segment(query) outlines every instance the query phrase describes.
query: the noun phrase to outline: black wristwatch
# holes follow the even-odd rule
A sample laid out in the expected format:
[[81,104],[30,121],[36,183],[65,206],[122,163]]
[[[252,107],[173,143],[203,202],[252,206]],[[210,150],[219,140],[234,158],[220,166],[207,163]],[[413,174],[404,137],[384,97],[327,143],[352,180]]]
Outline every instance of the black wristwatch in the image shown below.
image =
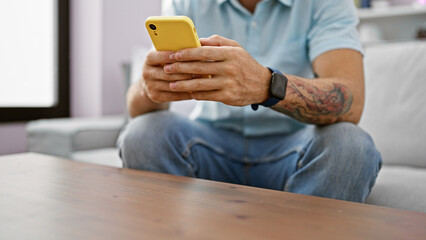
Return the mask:
[[255,111],[259,108],[259,104],[265,107],[271,107],[275,105],[281,101],[285,99],[288,79],[285,75],[284,75],[279,71],[275,69],[268,67],[268,68],[271,72],[272,73],[270,86],[269,91],[269,97],[265,102],[257,104],[252,104],[251,106],[254,111]]

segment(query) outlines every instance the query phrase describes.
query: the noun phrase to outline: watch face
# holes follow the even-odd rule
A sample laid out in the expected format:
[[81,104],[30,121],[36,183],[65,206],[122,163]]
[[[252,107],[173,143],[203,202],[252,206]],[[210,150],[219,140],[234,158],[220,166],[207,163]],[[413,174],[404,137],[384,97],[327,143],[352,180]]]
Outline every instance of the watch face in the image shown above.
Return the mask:
[[273,73],[272,74],[271,84],[270,91],[271,89],[270,93],[272,97],[280,100],[284,100],[286,93],[287,84],[288,78],[283,75],[275,72]]

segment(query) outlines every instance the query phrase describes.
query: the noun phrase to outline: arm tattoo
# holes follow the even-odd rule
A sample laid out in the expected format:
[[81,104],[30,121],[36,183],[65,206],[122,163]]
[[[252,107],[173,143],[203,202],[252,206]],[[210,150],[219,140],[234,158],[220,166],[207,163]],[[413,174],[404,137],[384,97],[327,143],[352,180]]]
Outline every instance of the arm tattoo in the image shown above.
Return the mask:
[[290,116],[300,121],[311,123],[331,123],[337,120],[339,116],[343,115],[349,111],[352,105],[353,97],[351,92],[345,85],[338,83],[333,83],[324,89],[307,83],[301,79],[295,78],[296,81],[289,81],[287,91],[288,96],[292,96],[292,100],[276,105],[274,109]]

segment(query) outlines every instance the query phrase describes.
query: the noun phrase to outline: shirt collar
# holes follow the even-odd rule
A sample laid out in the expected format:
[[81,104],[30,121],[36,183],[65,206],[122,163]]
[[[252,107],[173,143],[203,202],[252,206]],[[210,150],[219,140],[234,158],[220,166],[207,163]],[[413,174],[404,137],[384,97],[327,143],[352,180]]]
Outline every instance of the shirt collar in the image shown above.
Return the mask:
[[[293,0],[278,0],[278,1],[287,6],[290,7],[292,6]],[[229,0],[218,0],[216,1],[220,4],[224,3],[228,1],[231,1]]]

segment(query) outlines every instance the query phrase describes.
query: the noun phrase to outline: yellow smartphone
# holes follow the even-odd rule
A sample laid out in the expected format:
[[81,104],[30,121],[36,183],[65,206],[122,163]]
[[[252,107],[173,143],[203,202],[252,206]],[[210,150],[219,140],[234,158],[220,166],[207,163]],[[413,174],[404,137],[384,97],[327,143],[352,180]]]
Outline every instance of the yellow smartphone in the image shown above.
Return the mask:
[[145,23],[146,28],[155,47],[157,51],[176,51],[187,48],[192,48],[201,47],[201,45],[194,25],[192,20],[188,17],[184,16],[152,16],[147,19]]

